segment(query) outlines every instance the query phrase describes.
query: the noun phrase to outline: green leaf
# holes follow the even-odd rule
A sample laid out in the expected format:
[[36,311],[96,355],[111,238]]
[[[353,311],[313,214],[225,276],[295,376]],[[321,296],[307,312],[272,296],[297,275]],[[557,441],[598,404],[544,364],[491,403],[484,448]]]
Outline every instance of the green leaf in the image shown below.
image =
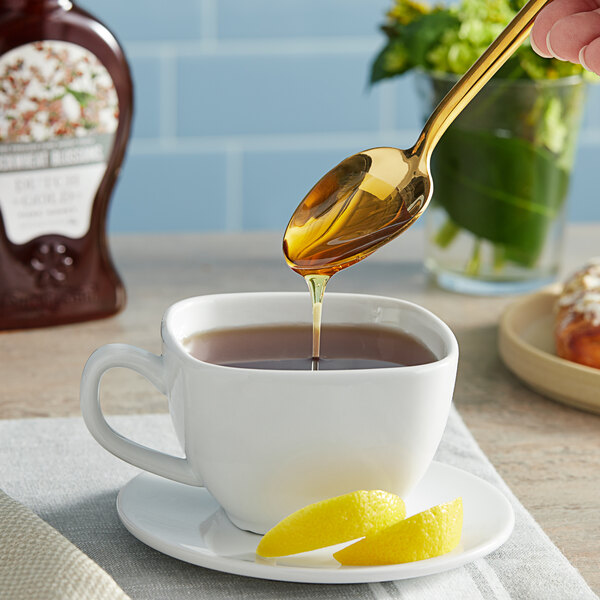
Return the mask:
[[388,43],[380,52],[376,57],[372,64],[369,82],[372,84],[382,80],[391,76],[385,72],[384,65],[384,58],[387,52]]
[[430,67],[428,56],[431,50],[450,29],[458,29],[458,20],[453,14],[442,11],[438,11],[421,15],[408,24],[395,24],[387,25],[384,29],[389,39],[387,43],[377,56],[372,64],[370,82],[374,83],[383,79],[399,75],[417,67]]
[[553,154],[522,139],[513,137],[499,137],[487,131],[468,131],[455,126],[450,127],[437,146],[432,162],[432,175],[435,183],[434,201],[443,207],[454,223],[477,237],[504,246],[506,259],[528,266],[533,265],[541,252],[549,226],[560,214],[568,190],[569,172],[557,165]]
[[383,79],[399,75],[413,67],[410,61],[409,57],[403,44],[396,39],[387,43],[378,55],[372,64],[370,81],[371,85]]
[[428,55],[430,51],[441,39],[449,30],[458,28],[459,22],[455,15],[447,12],[439,11],[423,15],[421,18],[405,26],[402,33],[407,50],[411,57],[413,67],[428,67]]

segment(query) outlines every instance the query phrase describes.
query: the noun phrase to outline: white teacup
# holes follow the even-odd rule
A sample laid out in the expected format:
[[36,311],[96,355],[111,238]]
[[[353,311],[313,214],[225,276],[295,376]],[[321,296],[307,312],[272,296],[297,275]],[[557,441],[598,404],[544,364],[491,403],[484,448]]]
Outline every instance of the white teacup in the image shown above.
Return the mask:
[[[188,354],[182,341],[195,334],[222,329],[311,323],[312,314],[308,293],[239,293],[196,297],[178,302],[167,310],[162,322],[162,357],[123,343],[106,345],[94,352],[85,366],[81,386],[81,408],[86,425],[99,443],[116,456],[142,469],[187,484],[206,487],[238,527],[262,533],[292,512],[312,502],[360,489],[382,489],[406,498],[430,465],[445,427],[453,393],[459,348],[449,327],[425,308],[397,299],[364,295],[326,293],[323,320],[328,324],[381,326],[412,335],[426,345],[438,359],[434,362],[417,366],[339,371],[296,371],[235,368],[202,362]],[[99,383],[104,372],[113,367],[128,367],[144,376],[168,397],[173,425],[186,457],[174,457],[140,445],[118,434],[106,422],[99,404]]]

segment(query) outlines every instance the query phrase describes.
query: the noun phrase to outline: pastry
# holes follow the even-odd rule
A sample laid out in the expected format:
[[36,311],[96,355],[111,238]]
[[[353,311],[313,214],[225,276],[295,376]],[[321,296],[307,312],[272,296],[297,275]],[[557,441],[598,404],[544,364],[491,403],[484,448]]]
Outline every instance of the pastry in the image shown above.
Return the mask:
[[600,257],[589,260],[584,267],[567,280],[557,302],[556,308],[555,333],[556,352],[559,357],[592,367],[600,368]]

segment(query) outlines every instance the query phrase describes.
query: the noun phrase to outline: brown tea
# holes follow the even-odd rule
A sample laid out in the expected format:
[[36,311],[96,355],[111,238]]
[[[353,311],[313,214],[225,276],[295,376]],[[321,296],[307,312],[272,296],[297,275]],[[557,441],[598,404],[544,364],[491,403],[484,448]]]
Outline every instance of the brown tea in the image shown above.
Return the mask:
[[[313,370],[312,329],[310,325],[294,325],[274,326],[220,330],[199,334],[184,340],[185,347],[192,356],[202,361],[220,365],[256,369],[297,370]],[[323,325],[318,370],[345,370],[385,368],[424,364],[436,361],[436,356],[423,343],[409,335],[390,328],[371,326],[339,325]]]

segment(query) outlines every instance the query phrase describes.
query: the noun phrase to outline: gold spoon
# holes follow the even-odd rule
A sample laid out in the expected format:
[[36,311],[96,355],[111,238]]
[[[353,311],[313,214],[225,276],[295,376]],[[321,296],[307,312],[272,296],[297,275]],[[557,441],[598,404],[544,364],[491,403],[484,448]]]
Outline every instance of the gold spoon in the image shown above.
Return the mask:
[[361,260],[408,228],[422,215],[432,196],[433,182],[429,172],[430,157],[436,145],[447,128],[526,38],[538,13],[551,0],[530,0],[513,19],[498,37],[446,95],[427,121],[415,145],[407,150],[385,147],[371,149],[349,157],[329,172],[312,188],[291,217],[284,236],[283,248],[286,259],[291,268],[302,275],[330,275]]

